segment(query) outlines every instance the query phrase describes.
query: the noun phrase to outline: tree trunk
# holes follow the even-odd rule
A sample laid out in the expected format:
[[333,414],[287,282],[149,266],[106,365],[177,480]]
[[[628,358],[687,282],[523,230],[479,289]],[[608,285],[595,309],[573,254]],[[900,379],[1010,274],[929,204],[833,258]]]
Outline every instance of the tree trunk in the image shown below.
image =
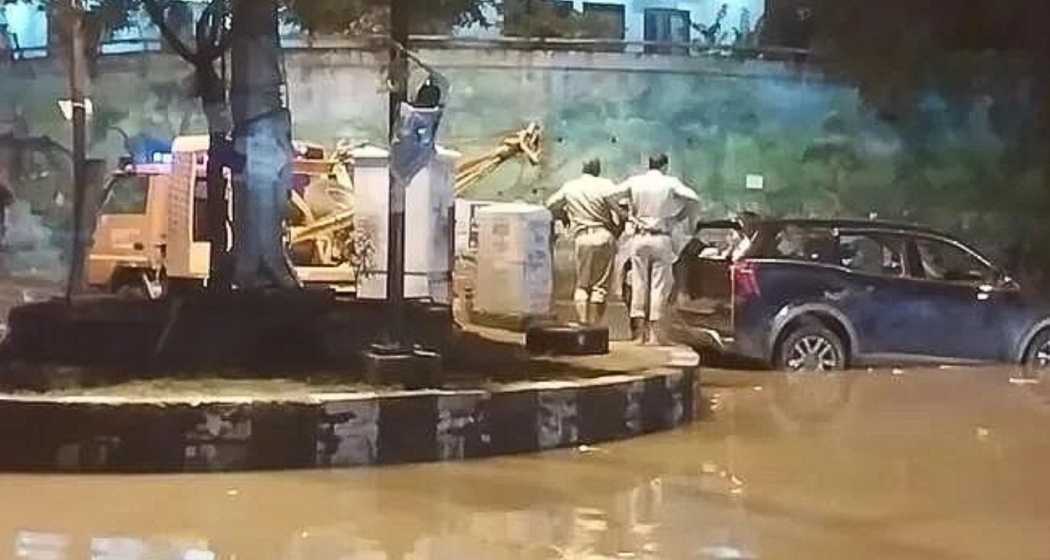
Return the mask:
[[230,163],[227,156],[229,137],[232,128],[229,104],[227,100],[224,77],[219,75],[214,66],[214,62],[201,59],[195,63],[195,79],[209,131],[209,149],[206,173],[208,238],[210,243],[209,288],[214,291],[228,290],[231,282],[228,249],[228,236],[226,226],[228,215],[227,182],[222,169]]
[[167,17],[164,9],[154,0],[145,0],[145,6],[154,24],[159,28],[168,48],[195,67],[195,92],[200,98],[208,126],[209,138],[207,173],[207,210],[208,238],[210,243],[209,288],[213,290],[226,290],[230,285],[227,252],[228,238],[226,228],[228,205],[223,167],[231,166],[228,145],[228,136],[231,130],[230,108],[227,100],[225,78],[216,71],[215,62],[225,53],[227,36],[222,28],[223,12],[222,5],[216,1],[210,4],[196,25],[196,51],[191,51],[180,36],[182,24],[172,25],[174,18]]
[[281,91],[283,81],[276,0],[236,0],[233,23],[231,103],[234,123],[234,148],[245,157],[245,168],[235,179],[234,200],[234,280],[243,290],[272,287],[291,288],[299,285],[289,259],[284,241],[283,228],[291,184],[293,152],[290,115],[283,105]]
[[84,275],[86,244],[85,218],[84,214],[86,183],[86,129],[85,78],[87,71],[84,49],[84,13],[75,5],[68,13],[69,47],[69,80],[72,128],[73,172],[73,215],[72,249],[69,275],[66,294],[68,300],[82,288]]

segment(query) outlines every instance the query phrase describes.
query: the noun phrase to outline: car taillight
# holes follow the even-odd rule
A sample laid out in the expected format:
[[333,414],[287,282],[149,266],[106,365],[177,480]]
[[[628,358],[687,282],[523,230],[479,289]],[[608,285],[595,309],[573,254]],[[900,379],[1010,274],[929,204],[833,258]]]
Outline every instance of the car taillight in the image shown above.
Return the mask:
[[757,273],[758,265],[754,263],[745,261],[741,261],[733,265],[731,269],[734,289],[734,295],[737,300],[748,300],[760,295],[760,290],[757,277]]

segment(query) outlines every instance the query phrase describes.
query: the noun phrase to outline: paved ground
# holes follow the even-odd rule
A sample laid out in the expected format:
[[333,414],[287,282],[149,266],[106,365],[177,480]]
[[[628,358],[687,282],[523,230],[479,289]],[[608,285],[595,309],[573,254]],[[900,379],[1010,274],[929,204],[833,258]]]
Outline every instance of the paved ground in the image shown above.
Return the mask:
[[0,556],[14,558],[88,558],[93,545],[96,558],[348,559],[573,558],[924,558],[1050,558],[1050,486],[1046,480],[1050,456],[1050,381],[1037,385],[1010,382],[1010,371],[937,370],[905,373],[875,372],[835,378],[788,378],[766,373],[706,372],[706,386],[712,409],[705,419],[684,430],[598,447],[455,464],[282,474],[126,477],[0,476]]

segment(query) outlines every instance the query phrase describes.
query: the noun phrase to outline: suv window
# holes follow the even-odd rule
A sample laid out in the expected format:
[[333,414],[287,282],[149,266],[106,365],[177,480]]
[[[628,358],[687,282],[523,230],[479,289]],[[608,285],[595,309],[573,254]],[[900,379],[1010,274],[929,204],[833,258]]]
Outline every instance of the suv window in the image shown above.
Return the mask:
[[916,245],[921,266],[920,270],[915,271],[916,277],[953,282],[982,283],[995,281],[996,275],[995,270],[982,260],[972,253],[956,245],[939,240],[929,239],[916,239]]
[[833,230],[825,228],[806,228],[792,224],[788,224],[776,234],[767,252],[771,258],[795,260],[841,265],[838,255],[836,239]]
[[149,177],[139,175],[118,175],[113,178],[108,188],[108,193],[102,205],[100,212],[104,214],[145,214],[147,205],[148,185]]
[[738,225],[728,222],[723,223],[719,222],[701,225],[690,243],[698,244],[696,249],[700,257],[722,259],[729,258],[744,239]]
[[896,237],[865,233],[844,233],[839,237],[840,255],[843,266],[860,273],[897,277],[904,275],[904,257],[905,253],[903,240]]

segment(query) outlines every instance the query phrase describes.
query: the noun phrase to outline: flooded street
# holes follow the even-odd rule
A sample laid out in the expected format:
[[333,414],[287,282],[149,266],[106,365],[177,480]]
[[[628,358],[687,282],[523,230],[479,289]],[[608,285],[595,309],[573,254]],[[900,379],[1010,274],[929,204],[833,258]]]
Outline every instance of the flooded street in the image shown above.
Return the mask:
[[5,558],[201,559],[299,559],[704,558],[1050,558],[1050,389],[1050,385],[1010,381],[1010,372],[954,369],[919,372],[877,372],[825,378],[790,378],[767,373],[704,372],[704,389],[711,408],[705,418],[686,429],[597,447],[471,462],[325,472],[176,476],[0,476],[0,534]]

